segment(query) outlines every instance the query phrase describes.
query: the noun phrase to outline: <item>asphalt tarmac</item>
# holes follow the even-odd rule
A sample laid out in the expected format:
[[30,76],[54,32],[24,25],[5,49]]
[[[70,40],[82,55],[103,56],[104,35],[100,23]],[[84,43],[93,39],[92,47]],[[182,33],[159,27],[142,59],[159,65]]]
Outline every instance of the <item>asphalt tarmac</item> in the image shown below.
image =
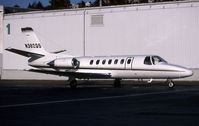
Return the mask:
[[0,81],[0,126],[75,126],[149,126],[153,125],[164,126],[199,126],[199,82],[192,83],[188,82],[184,82],[176,83],[175,89],[169,90],[167,85],[159,83],[149,84],[132,84],[132,82],[122,82],[122,88],[113,88],[110,82],[103,81],[97,82],[92,81],[80,82],[80,86],[76,89],[70,89],[69,86],[66,86],[64,81]]

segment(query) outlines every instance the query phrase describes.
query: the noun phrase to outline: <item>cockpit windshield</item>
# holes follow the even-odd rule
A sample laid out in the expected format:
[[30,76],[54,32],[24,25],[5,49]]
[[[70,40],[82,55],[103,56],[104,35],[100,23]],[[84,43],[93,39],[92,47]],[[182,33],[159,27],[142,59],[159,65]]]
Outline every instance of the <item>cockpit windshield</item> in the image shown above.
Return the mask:
[[167,63],[164,59],[158,56],[152,56],[152,61],[154,65],[161,63]]
[[146,58],[145,56],[144,64],[148,65],[152,65],[153,64],[154,65],[162,63],[167,63],[164,59],[158,56],[147,56]]

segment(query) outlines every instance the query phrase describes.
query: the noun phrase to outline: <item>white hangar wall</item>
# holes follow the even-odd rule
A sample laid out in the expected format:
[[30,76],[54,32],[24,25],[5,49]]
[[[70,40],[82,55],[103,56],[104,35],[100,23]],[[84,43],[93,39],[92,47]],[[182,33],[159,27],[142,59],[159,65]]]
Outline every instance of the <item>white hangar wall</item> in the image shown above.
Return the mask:
[[[142,6],[137,6],[114,8],[109,8],[90,10],[87,12],[86,19],[86,55],[111,55],[140,54],[155,54],[159,55],[164,58],[171,63],[180,65],[185,66],[194,70],[195,75],[187,79],[190,80],[199,80],[199,12],[199,2],[178,2],[176,3],[169,3],[152,5],[150,4]],[[92,16],[99,15],[103,20],[103,22],[96,24],[92,25]]]
[[[181,65],[186,66],[190,68],[199,68],[199,48],[199,3],[191,7],[191,3],[184,4],[169,4],[141,6],[116,8],[110,9],[102,9],[90,10],[86,16],[86,55],[113,55],[120,54],[118,55],[133,54],[156,54],[161,56],[170,62]],[[90,20],[90,16],[99,14],[103,16],[104,20],[103,24],[99,25],[92,26]]]
[[[187,80],[199,80],[199,12],[199,1],[193,2],[180,2],[156,4],[134,5],[120,6],[114,7],[94,8],[71,10],[25,13],[8,15],[4,16],[4,48],[11,46],[17,48],[24,48],[24,44],[25,40],[23,35],[20,30],[23,27],[29,26],[34,28],[35,31],[46,50],[51,52],[62,49],[66,49],[68,54],[77,55],[123,55],[130,54],[134,55],[138,54],[155,54],[159,55],[172,63],[181,65],[194,69],[195,75]],[[31,68],[27,64],[27,59],[23,57],[4,51],[3,54],[3,78],[6,79],[18,79],[36,78],[37,75],[28,76],[27,72],[25,77],[21,73],[19,77],[15,74],[22,70]],[[10,34],[8,34],[8,25],[10,25]],[[44,78],[48,79],[49,75]],[[50,77],[51,80],[54,77]]]

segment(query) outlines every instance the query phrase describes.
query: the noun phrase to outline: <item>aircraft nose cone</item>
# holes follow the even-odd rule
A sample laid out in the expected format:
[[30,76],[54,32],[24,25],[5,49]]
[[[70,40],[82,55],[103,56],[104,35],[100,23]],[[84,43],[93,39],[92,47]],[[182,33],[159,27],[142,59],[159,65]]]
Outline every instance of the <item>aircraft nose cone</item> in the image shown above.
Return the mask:
[[189,69],[184,69],[183,75],[181,76],[185,77],[189,77],[193,75],[193,71]]

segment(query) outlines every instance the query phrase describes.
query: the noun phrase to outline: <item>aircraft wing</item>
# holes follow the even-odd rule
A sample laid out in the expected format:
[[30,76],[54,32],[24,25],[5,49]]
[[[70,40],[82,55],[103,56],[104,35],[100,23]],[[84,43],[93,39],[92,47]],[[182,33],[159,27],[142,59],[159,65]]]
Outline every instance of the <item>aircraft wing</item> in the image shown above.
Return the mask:
[[49,74],[53,75],[64,76],[70,77],[70,76],[81,79],[86,78],[109,78],[111,77],[111,73],[109,72],[94,72],[96,73],[89,71],[91,72],[87,71],[82,71],[72,70],[74,69],[65,71],[56,70],[52,70],[36,69],[31,69],[27,71],[29,71],[39,73]]

